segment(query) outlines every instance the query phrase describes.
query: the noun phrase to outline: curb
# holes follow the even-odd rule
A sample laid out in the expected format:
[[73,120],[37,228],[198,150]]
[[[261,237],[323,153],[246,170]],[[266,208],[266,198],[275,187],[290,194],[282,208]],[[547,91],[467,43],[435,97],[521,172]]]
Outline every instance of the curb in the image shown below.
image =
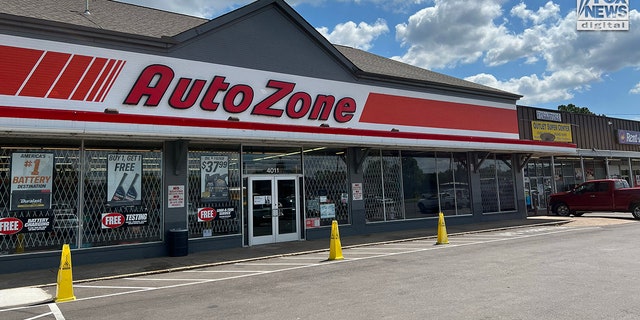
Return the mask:
[[54,301],[53,296],[40,288],[30,287],[17,288],[0,290],[0,308],[8,308],[26,306],[35,305],[52,302]]

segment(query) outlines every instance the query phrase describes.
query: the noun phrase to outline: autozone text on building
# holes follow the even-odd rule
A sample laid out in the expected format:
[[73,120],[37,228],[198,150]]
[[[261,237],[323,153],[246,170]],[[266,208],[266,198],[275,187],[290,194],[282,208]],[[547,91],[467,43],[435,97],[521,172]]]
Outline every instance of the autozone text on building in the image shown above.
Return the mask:
[[127,105],[139,105],[145,97],[144,106],[151,107],[157,107],[167,92],[171,92],[167,102],[173,109],[189,109],[197,105],[202,110],[213,112],[217,111],[220,106],[227,112],[236,114],[249,112],[253,115],[267,116],[279,118],[285,116],[291,119],[300,119],[305,118],[310,120],[327,121],[331,115],[334,120],[340,123],[345,123],[351,121],[356,111],[356,100],[351,97],[343,97],[338,99],[332,95],[324,94],[319,94],[313,97],[309,93],[302,91],[296,91],[296,83],[271,79],[265,84],[265,88],[271,89],[272,93],[261,100],[255,99],[256,89],[247,84],[234,84],[227,82],[225,76],[215,75],[210,80],[181,77],[172,85],[176,73],[170,66],[155,64],[146,67],[140,74],[123,103]]

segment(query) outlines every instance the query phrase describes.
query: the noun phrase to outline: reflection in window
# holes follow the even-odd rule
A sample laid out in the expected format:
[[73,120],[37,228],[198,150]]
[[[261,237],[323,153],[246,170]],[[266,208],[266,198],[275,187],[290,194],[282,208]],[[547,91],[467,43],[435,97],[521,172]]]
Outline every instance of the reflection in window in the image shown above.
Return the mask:
[[267,147],[243,146],[243,170],[244,174],[298,174],[302,173],[301,160],[301,149],[297,147],[275,147],[271,146]]
[[304,181],[306,216],[307,219],[319,220],[319,226],[330,226],[333,220],[337,220],[339,224],[346,224],[350,222],[349,211],[349,188],[347,167],[346,160],[346,149],[316,148],[309,149],[305,148],[303,156],[304,162],[304,170],[305,174]]
[[515,194],[514,172],[510,155],[502,155],[490,154],[482,163],[479,169],[481,185],[481,192],[483,213],[492,213],[497,212],[512,211],[516,209]]
[[402,195],[402,168],[400,156],[398,151],[383,151],[377,150],[369,153],[363,164],[364,183],[363,183],[365,203],[365,213],[367,222],[378,221],[387,221],[391,220],[404,219],[404,210]]
[[436,217],[442,211],[445,215],[466,214],[471,214],[471,206],[466,153],[416,152],[402,151],[402,160],[403,184],[406,218]]

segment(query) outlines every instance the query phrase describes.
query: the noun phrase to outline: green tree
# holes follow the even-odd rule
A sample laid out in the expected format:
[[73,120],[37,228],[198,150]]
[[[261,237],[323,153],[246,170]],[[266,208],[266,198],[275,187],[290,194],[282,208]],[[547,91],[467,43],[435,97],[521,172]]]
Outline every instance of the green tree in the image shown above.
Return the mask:
[[571,113],[588,114],[592,114],[590,115],[596,114],[592,112],[586,107],[578,107],[573,104],[569,104],[567,105],[560,105],[556,108],[560,111],[563,111]]

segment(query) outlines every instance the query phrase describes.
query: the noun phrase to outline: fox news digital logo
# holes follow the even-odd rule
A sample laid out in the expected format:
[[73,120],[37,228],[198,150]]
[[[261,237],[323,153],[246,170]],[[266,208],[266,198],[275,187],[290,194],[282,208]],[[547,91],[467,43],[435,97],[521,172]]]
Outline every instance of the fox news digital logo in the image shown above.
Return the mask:
[[624,31],[629,30],[629,0],[577,0],[577,30],[601,31]]

